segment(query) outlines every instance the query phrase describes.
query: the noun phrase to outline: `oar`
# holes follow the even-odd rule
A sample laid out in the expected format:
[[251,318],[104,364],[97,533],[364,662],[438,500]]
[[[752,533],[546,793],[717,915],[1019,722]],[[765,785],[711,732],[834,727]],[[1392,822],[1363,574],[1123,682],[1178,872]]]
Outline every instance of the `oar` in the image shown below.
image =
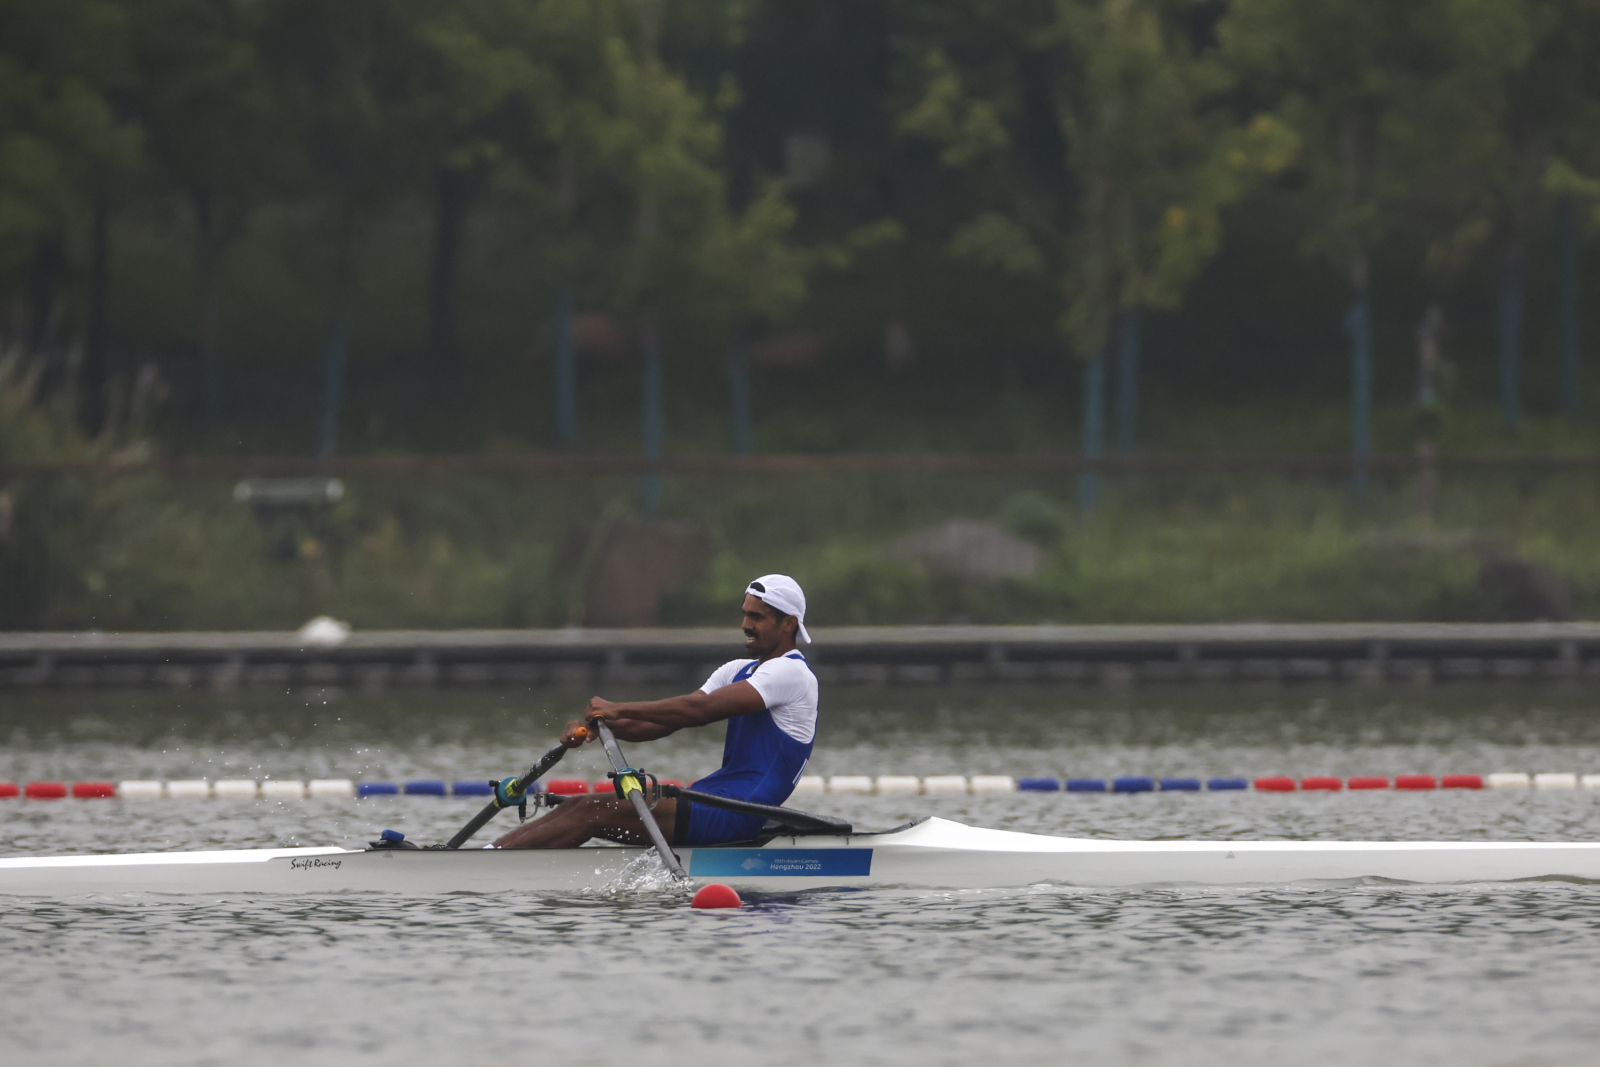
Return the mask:
[[516,805],[524,801],[526,792],[536,780],[542,777],[562,759],[568,749],[559,745],[547,753],[524,775],[513,782],[508,780],[497,785],[494,799],[470,821],[444,846],[448,849],[457,849],[492,819],[504,807]]
[[600,738],[614,770],[615,791],[629,799],[656,848],[665,866],[675,880],[687,880],[687,875],[666,841],[647,804],[637,770],[628,766],[609,726],[603,719],[596,719],[593,724],[598,727]]

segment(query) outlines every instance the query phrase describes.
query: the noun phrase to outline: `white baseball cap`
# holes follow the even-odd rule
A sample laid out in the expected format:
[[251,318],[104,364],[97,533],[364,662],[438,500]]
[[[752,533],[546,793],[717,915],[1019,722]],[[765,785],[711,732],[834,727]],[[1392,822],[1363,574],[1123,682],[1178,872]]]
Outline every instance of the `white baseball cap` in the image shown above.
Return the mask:
[[780,574],[763,575],[748,585],[746,595],[754,596],[770,606],[785,614],[795,616],[798,623],[798,637],[809,644],[811,640],[804,625],[804,618],[806,610],[806,598],[799,584],[789,576]]

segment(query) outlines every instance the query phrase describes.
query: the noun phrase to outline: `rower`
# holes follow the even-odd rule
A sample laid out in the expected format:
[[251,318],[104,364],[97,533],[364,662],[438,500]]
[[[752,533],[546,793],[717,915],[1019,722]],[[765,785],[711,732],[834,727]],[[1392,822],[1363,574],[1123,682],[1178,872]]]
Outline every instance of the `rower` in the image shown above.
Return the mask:
[[[804,625],[806,602],[801,586],[788,576],[772,573],[749,583],[742,604],[746,659],[732,660],[716,670],[698,691],[664,700],[618,703],[594,696],[586,708],[585,721],[569,723],[561,743],[571,749],[594,740],[598,733],[584,724],[604,720],[619,741],[653,741],[684,729],[728,720],[722,768],[694,784],[697,791],[774,806],[781,805],[793,791],[812,753],[818,709],[817,678],[797,646],[797,641],[811,642]],[[573,848],[597,836],[630,844],[650,844],[643,825],[632,806],[618,797],[590,796],[570,799],[548,815],[521,826],[494,842],[500,848]],[[761,831],[765,816],[722,810],[680,798],[660,798],[651,813],[673,846],[701,846],[754,838]]]

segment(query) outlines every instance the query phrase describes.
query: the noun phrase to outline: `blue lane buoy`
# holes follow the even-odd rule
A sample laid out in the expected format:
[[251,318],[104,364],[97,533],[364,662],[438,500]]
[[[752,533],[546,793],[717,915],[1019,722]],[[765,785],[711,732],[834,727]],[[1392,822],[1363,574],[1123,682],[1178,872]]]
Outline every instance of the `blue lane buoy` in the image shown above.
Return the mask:
[[443,796],[447,795],[446,784],[441,780],[417,780],[405,782],[404,793],[410,795]]
[[451,790],[453,796],[488,796],[493,795],[493,787],[486,781],[461,781],[453,783]]
[[392,796],[399,794],[399,788],[395,783],[387,782],[359,782],[357,786],[357,797],[382,796]]
[[1250,785],[1249,780],[1244,778],[1211,778],[1207,784],[1208,790],[1213,791],[1248,790]]
[[1113,791],[1117,793],[1138,793],[1154,791],[1155,783],[1152,778],[1143,776],[1122,776],[1113,780]]
[[1199,779],[1178,777],[1176,778],[1162,778],[1159,783],[1161,791],[1173,791],[1196,792],[1200,790],[1201,786]]
[[1102,793],[1106,792],[1106,782],[1101,779],[1074,778],[1066,780],[1066,788],[1068,792]]
[[1025,777],[1019,779],[1017,783],[1017,791],[1028,791],[1049,792],[1060,791],[1061,783],[1059,779],[1051,777]]

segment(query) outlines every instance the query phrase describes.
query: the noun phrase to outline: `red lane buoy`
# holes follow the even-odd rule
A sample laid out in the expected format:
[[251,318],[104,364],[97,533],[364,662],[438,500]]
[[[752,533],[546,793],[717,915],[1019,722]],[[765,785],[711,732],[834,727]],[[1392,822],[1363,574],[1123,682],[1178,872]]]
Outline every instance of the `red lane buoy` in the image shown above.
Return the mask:
[[1430,775],[1413,774],[1411,775],[1397,775],[1395,779],[1395,788],[1403,790],[1432,790],[1438,787],[1437,779]]
[[578,795],[590,793],[589,783],[581,779],[552,779],[545,783],[546,792],[556,795]]
[[1267,776],[1255,778],[1254,787],[1258,791],[1269,791],[1280,792],[1295,791],[1297,787],[1295,781],[1287,776],[1277,775],[1279,776]]
[[81,799],[102,798],[114,798],[117,794],[115,783],[104,781],[80,781],[73,784],[71,792],[73,797]]
[[27,798],[38,799],[59,799],[67,797],[67,789],[65,783],[45,781],[41,782],[30,782],[25,785],[24,794]]
[[1484,785],[1482,776],[1475,774],[1448,774],[1443,776],[1441,783],[1442,787],[1448,789],[1482,789]]
[[1362,776],[1357,776],[1349,779],[1347,786],[1350,790],[1363,790],[1386,789],[1390,788],[1390,783],[1388,777]]
[[608,779],[599,779],[592,782],[592,792],[597,794],[604,793],[615,793],[615,788],[614,783]]
[[19,796],[20,792],[19,788],[15,782],[0,782],[0,798],[9,798]]
[[1344,787],[1341,778],[1329,776],[1309,776],[1302,778],[1299,788],[1303,791],[1321,790],[1332,791],[1339,791]]
[[742,906],[741,898],[731,887],[720,883],[711,883],[696,891],[691,903],[691,908],[700,909],[738,908]]

